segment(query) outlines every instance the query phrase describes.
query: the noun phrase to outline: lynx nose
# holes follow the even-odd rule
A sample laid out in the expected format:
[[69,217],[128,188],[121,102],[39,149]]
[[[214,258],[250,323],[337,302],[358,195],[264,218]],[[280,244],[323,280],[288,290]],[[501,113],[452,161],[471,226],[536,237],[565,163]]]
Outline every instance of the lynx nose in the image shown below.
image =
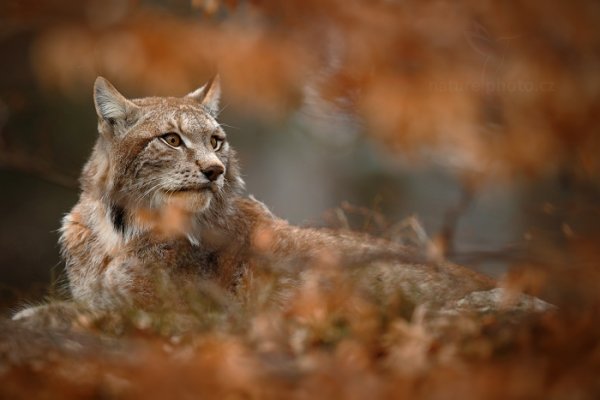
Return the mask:
[[214,181],[219,178],[218,177],[224,173],[224,169],[222,166],[218,165],[214,165],[202,170],[202,172],[209,181]]

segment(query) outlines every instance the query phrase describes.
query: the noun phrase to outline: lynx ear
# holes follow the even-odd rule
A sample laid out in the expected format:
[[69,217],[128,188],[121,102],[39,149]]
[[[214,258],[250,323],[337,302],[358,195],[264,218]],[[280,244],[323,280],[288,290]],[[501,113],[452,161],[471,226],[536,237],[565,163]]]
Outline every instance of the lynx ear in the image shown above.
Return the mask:
[[191,98],[195,100],[205,107],[208,112],[214,117],[216,117],[218,113],[219,102],[221,93],[220,84],[220,80],[219,75],[216,75],[203,86],[193,92],[189,93],[186,97]]
[[96,78],[94,86],[94,101],[97,114],[100,119],[106,121],[109,125],[114,127],[116,125],[127,121],[134,113],[138,107],[119,93],[111,83],[103,77],[100,76]]

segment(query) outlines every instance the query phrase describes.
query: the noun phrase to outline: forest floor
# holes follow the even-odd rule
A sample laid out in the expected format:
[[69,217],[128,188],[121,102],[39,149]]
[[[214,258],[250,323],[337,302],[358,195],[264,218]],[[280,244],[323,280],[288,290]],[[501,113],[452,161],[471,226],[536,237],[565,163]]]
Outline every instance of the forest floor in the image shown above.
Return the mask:
[[600,327],[597,307],[589,305],[565,305],[546,312],[520,313],[508,309],[485,312],[438,313],[421,306],[407,308],[401,303],[384,306],[366,297],[347,280],[336,279],[321,285],[300,287],[295,295],[283,306],[268,305],[266,290],[260,291],[242,307],[214,298],[197,304],[184,314],[164,310],[154,313],[132,310],[118,314],[91,314],[56,301],[55,308],[67,306],[59,319],[47,319],[40,322],[1,320],[0,325],[0,398],[20,399],[39,398],[144,398],[148,399],[189,398],[396,399],[400,398],[425,399],[595,399],[600,397]]

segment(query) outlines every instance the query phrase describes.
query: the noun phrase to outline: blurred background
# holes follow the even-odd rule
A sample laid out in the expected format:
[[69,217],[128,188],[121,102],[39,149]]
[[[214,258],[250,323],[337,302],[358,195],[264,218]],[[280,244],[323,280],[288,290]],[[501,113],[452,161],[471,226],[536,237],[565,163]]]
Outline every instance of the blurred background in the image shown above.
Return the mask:
[[0,247],[0,303],[6,309],[26,300],[39,300],[62,270],[57,243],[60,220],[78,200],[77,176],[97,137],[91,87],[97,74],[107,77],[125,96],[182,95],[197,88],[219,70],[223,87],[220,119],[240,157],[248,192],[267,204],[277,215],[295,224],[359,230],[398,239],[414,236],[431,251],[557,302],[586,300],[584,293],[597,291],[600,220],[600,122],[600,3],[591,0],[565,2],[527,1],[305,0],[282,1],[264,0],[80,0],[4,0],[0,5]]

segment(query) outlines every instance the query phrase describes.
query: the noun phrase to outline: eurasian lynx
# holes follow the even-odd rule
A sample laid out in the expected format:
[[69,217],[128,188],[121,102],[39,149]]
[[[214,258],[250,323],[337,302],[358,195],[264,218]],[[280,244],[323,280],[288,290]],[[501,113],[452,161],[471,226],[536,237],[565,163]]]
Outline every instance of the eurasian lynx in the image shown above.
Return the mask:
[[94,85],[94,99],[99,121],[99,137],[81,176],[82,191],[79,202],[64,219],[60,241],[73,299],[91,309],[112,309],[125,304],[141,308],[152,307],[162,301],[159,295],[165,281],[173,283],[175,288],[192,287],[203,282],[215,282],[230,293],[235,293],[262,263],[300,270],[310,264],[365,265],[380,290],[406,290],[405,296],[416,302],[442,302],[459,299],[471,292],[493,288],[492,281],[455,265],[416,263],[416,254],[401,245],[361,235],[295,227],[272,215],[261,202],[241,196],[244,186],[234,151],[229,145],[224,131],[216,120],[220,90],[218,78],[184,97],[155,97],[127,100],[105,79],[99,76]]

